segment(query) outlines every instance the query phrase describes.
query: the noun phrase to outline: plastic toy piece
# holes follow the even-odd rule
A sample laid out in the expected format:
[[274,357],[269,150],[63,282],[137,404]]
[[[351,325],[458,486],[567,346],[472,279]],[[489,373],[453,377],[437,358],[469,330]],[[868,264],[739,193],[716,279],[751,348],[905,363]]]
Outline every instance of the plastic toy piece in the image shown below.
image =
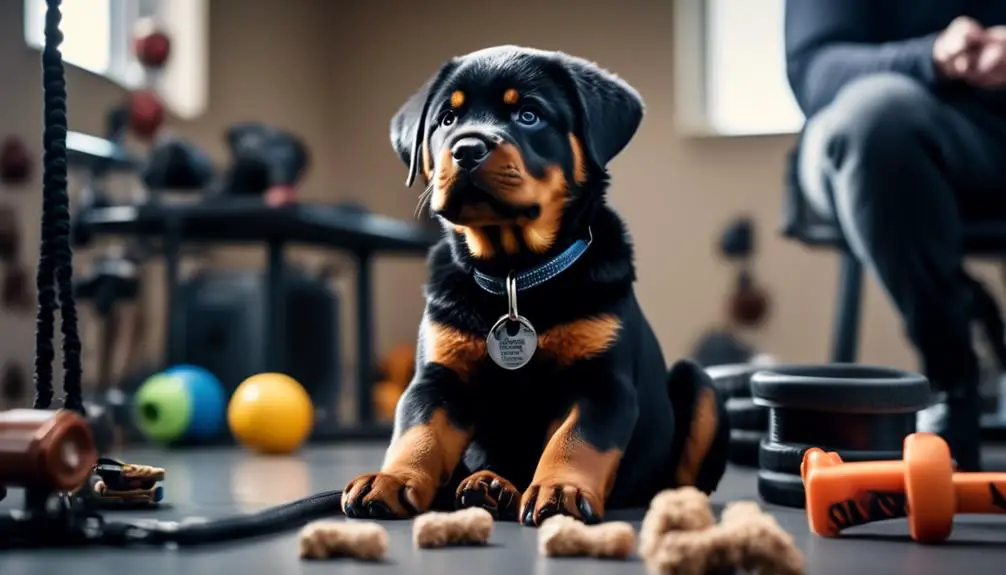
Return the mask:
[[806,494],[806,508],[811,532],[821,536],[834,537],[847,528],[885,519],[907,518],[911,537],[918,542],[931,543],[945,540],[951,533],[955,514],[991,514],[1006,513],[1006,473],[955,473],[949,448],[939,436],[929,433],[914,433],[904,439],[904,461],[844,463],[837,454],[812,447],[805,455],[801,468]]
[[163,488],[156,483],[163,481],[166,471],[162,468],[125,463],[110,458],[101,458],[98,462],[85,489],[91,490],[84,495],[92,497],[101,507],[141,507],[157,505],[163,498]]
[[98,457],[90,430],[84,418],[72,411],[62,410],[57,411],[17,409],[0,412],[0,485],[25,487],[40,492],[66,492],[76,490],[86,482]]

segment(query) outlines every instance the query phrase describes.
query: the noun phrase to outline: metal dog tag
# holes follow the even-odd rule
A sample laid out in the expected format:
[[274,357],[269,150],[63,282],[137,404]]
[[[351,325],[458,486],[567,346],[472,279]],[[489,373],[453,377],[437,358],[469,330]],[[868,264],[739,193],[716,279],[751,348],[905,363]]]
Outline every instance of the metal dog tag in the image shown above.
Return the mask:
[[495,363],[506,370],[517,370],[528,364],[536,351],[538,343],[536,331],[530,322],[524,317],[519,315],[517,308],[516,283],[513,274],[509,274],[506,281],[506,289],[508,301],[508,313],[500,318],[490,330],[486,341],[488,354]]

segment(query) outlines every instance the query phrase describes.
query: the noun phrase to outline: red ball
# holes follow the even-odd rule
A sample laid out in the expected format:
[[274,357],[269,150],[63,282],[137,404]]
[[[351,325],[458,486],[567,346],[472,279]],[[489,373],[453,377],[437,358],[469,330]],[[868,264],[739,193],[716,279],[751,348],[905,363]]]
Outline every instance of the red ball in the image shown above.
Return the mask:
[[165,120],[165,113],[163,105],[154,93],[144,90],[135,92],[130,96],[130,126],[136,135],[144,139],[152,139]]
[[170,54],[171,41],[169,37],[164,32],[157,29],[152,22],[145,20],[137,25],[133,43],[133,50],[139,62],[144,66],[150,68],[160,68],[164,66]]
[[30,177],[32,162],[27,147],[19,137],[7,137],[0,146],[0,182],[6,185],[20,185],[25,183]]

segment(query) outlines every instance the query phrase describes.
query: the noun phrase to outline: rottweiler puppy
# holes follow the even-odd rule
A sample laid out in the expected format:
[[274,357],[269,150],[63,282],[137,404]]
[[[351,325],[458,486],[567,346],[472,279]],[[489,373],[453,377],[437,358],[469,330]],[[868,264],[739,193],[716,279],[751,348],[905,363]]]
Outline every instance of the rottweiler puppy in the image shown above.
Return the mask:
[[567,514],[587,522],[600,521],[609,508],[645,506],[655,493],[670,486],[693,485],[707,492],[714,490],[725,470],[729,434],[723,403],[703,369],[685,360],[668,369],[657,340],[634,294],[635,273],[632,248],[622,219],[606,204],[607,164],[630,142],[642,119],[644,106],[637,92],[618,77],[585,60],[560,53],[503,45],[451,59],[408,100],[391,121],[391,144],[409,167],[408,187],[418,175],[429,185],[419,199],[442,224],[444,236],[430,252],[426,305],[420,328],[415,376],[397,405],[393,436],[380,471],[355,477],[344,489],[343,508],[348,517],[404,518],[433,509],[478,506],[532,526],[555,514]]

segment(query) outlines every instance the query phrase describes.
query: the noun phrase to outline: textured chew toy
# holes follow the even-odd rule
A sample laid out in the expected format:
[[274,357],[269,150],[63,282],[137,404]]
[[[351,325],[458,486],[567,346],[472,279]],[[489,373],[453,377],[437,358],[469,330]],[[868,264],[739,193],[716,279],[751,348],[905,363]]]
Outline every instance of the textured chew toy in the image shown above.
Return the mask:
[[666,533],[673,531],[691,531],[707,529],[716,523],[707,495],[693,487],[681,487],[681,488],[665,490],[659,493],[652,499],[641,526],[639,551],[642,556],[650,554],[661,537]]
[[780,527],[773,517],[762,512],[755,502],[736,502],[727,505],[720,523],[706,529],[688,531],[668,532],[655,543],[651,552],[643,558],[650,573],[682,575],[703,575],[714,572],[739,572],[769,575],[802,575],[804,571],[804,561],[791,536]]
[[388,536],[386,530],[378,524],[369,522],[365,523],[344,521],[316,521],[305,526],[300,533],[300,558],[305,559],[312,559],[316,560],[340,557],[346,557],[369,561],[376,561],[383,558],[388,548]]
[[930,433],[914,433],[904,439],[904,461],[865,462],[845,463],[837,454],[813,448],[805,453],[801,470],[806,492],[806,507],[810,530],[818,535],[832,537],[848,527],[894,518],[907,518],[911,537],[920,542],[937,542],[946,539],[951,533],[955,514],[1006,513],[1006,473],[954,473],[950,450],[942,438]]
[[588,526],[573,518],[566,516],[555,516],[548,519],[540,526],[538,536],[539,550],[542,555],[557,557],[590,557],[612,559],[626,559],[632,554],[636,541],[635,532],[630,524],[623,522],[611,522]]
[[428,512],[416,518],[413,527],[413,541],[416,548],[433,548],[457,545],[486,545],[492,533],[494,521],[491,514],[484,509],[472,507],[452,512]]

